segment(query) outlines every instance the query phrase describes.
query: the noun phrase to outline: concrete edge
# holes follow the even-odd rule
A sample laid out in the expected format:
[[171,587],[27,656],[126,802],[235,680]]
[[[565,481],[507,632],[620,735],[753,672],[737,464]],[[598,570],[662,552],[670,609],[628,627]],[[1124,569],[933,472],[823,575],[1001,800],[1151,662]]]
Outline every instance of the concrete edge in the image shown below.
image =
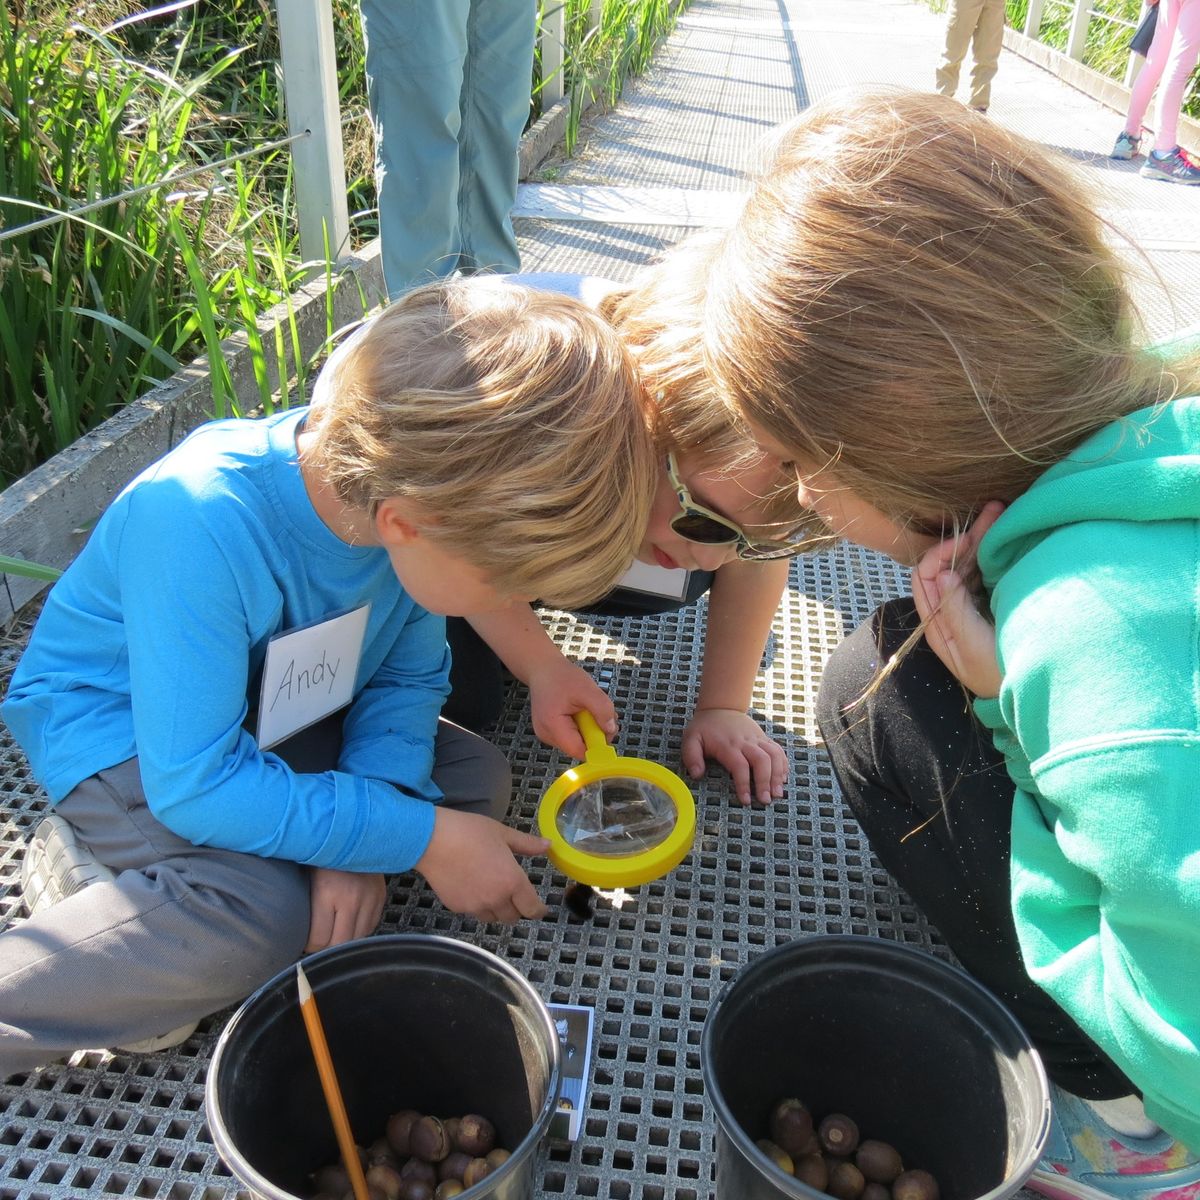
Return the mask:
[[[144,393],[93,430],[0,493],[0,552],[52,567],[65,568],[75,556],[97,518],[126,483],[197,427],[214,416],[209,358],[205,355]],[[328,336],[327,283],[323,274],[258,318],[258,330],[265,340],[273,339],[276,328],[294,318],[300,354],[307,360],[319,350]],[[332,285],[332,322],[335,329],[356,321],[385,296],[377,241],[339,263],[339,273]],[[240,406],[247,412],[259,405],[259,394],[249,337],[241,332],[221,344]],[[8,619],[47,585],[19,575],[0,575],[0,622]],[[291,336],[285,338],[285,368],[289,376],[296,370]],[[266,364],[271,389],[278,390],[279,373],[275,363]]]
[[[73,560],[95,521],[125,484],[214,414],[208,356],[203,356],[152,388],[0,494],[0,553],[63,570]],[[386,299],[378,238],[342,262],[334,288],[333,308],[335,329],[360,318],[364,296],[368,310]],[[266,341],[292,314],[299,334],[300,354],[309,359],[327,338],[326,277],[319,276],[259,318],[258,329]],[[563,141],[571,104],[569,95],[556,102],[524,134],[518,147],[519,177],[526,180]],[[221,344],[236,393],[244,411],[257,407],[259,393],[248,336],[239,333]],[[5,622],[49,585],[45,582],[0,572],[0,622]],[[287,372],[296,370],[290,339],[285,340]],[[279,387],[278,369],[268,363],[268,377],[273,390]]]
[[[1004,44],[1006,48],[1054,75],[1064,82],[1109,108],[1123,118],[1128,108],[1131,92],[1129,87],[1029,37],[1017,30],[1007,27],[1004,31]],[[1179,126],[1179,142],[1190,152],[1200,154],[1200,121],[1181,115]],[[1118,129],[1114,122],[1114,138]]]

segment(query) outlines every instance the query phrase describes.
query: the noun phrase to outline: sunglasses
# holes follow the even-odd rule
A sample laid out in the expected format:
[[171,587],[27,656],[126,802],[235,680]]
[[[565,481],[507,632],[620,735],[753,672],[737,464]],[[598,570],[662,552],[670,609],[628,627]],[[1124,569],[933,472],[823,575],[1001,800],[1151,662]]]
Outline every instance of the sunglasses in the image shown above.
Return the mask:
[[668,453],[666,461],[669,481],[680,505],[680,512],[669,521],[671,529],[686,540],[705,545],[735,545],[736,556],[743,560],[767,560],[794,556],[808,548],[809,536],[808,531],[794,531],[783,539],[766,539],[752,538],[740,526],[718,513],[696,502],[682,479],[674,453]]

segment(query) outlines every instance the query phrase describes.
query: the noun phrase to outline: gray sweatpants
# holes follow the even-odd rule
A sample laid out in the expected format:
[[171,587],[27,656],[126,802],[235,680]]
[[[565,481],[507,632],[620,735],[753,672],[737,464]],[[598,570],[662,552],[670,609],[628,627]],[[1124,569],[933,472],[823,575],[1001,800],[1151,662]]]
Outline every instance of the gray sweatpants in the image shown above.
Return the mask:
[[[116,873],[114,882],[99,882],[0,934],[0,1081],[80,1049],[118,1045],[162,1034],[239,1001],[302,955],[309,928],[309,871],[298,864],[193,844],[172,833],[149,813],[136,760],[131,759],[84,781],[55,807],[97,859]],[[511,776],[507,760],[492,744],[444,720],[438,728],[434,780],[445,795],[442,804],[503,818],[510,798]],[[310,755],[303,765],[284,754],[297,770],[324,770]]]

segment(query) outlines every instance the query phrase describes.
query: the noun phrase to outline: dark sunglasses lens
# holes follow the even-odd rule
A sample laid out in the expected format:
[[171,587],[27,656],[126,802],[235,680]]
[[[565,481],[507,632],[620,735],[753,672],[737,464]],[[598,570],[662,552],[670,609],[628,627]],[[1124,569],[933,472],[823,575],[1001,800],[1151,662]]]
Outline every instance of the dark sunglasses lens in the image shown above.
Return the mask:
[[691,512],[682,512],[671,521],[671,528],[686,540],[708,545],[730,544],[737,541],[739,536],[732,528],[702,514]]

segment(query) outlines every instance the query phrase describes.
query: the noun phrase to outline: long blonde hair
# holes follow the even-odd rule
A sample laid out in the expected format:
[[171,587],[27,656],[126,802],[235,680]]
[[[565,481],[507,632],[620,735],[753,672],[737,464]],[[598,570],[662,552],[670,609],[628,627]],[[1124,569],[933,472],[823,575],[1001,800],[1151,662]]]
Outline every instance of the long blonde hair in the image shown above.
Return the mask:
[[[720,242],[715,232],[705,231],[668,250],[661,259],[640,273],[636,282],[608,293],[599,303],[599,311],[613,325],[635,357],[642,380],[651,397],[657,441],[661,452],[675,451],[707,471],[723,471],[732,476],[762,457],[745,422],[721,400],[706,366],[704,350],[703,303],[711,257]],[[755,530],[768,538],[784,530],[794,534],[807,526],[815,537],[823,532],[797,501],[794,474],[780,469],[776,485],[760,496],[763,524]]]
[[[1010,501],[1099,427],[1175,395],[1180,378],[1158,359],[1135,346],[1136,320],[1123,276],[1075,177],[1041,148],[949,99],[930,94],[875,90],[815,106],[783,129],[740,217],[712,258],[705,303],[705,353],[715,381],[736,412],[892,518],[935,533],[963,527],[987,499]],[[1194,360],[1178,367],[1189,386],[1200,377]]]
[[498,589],[565,607],[586,603],[611,588],[629,566],[644,535],[659,473],[647,400],[632,359],[611,327],[579,301],[486,277],[434,283],[412,291],[378,315],[337,361],[323,401],[314,405],[307,427],[316,434],[309,460],[346,504],[371,513],[385,497],[405,497],[429,517],[422,533],[486,571]]

